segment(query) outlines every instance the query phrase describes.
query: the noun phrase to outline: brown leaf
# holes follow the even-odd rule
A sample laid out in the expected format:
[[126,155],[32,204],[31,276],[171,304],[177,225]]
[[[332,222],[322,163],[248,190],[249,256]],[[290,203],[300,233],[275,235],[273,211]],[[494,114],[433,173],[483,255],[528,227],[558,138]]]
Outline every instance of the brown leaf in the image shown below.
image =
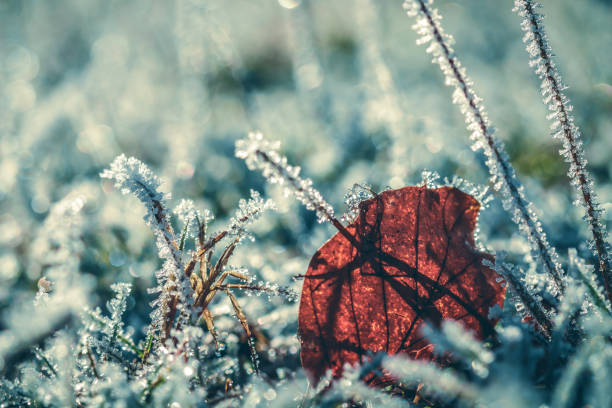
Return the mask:
[[[332,369],[334,376],[339,376],[345,363],[356,364],[369,352],[404,353],[413,358],[431,358],[432,346],[420,333],[420,326],[425,322],[438,326],[445,318],[460,321],[482,339],[493,333],[494,322],[488,318],[489,309],[495,304],[503,306],[505,290],[496,280],[496,272],[482,265],[483,259],[493,260],[490,255],[475,250],[473,234],[480,206],[477,200],[455,188],[443,187],[435,190],[424,187],[406,187],[385,192],[360,204],[360,215],[343,233],[339,232],[320,248],[310,262],[303,287],[299,312],[299,331],[302,364],[315,384],[327,369]],[[350,240],[345,236],[347,231],[352,236]]]

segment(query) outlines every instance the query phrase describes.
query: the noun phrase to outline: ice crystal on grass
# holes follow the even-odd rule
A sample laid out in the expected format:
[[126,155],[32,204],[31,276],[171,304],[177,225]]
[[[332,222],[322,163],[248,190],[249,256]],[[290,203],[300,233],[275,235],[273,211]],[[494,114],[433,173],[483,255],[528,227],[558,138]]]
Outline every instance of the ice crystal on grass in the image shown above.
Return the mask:
[[593,238],[590,242],[591,248],[599,260],[599,269],[602,276],[608,299],[612,301],[612,270],[610,264],[610,246],[607,241],[608,234],[605,226],[601,221],[605,214],[597,199],[592,178],[587,169],[587,162],[584,156],[582,136],[581,132],[572,113],[573,107],[569,99],[564,92],[567,89],[557,68],[543,23],[543,15],[536,11],[542,5],[532,0],[515,0],[514,10],[522,19],[521,28],[525,33],[523,40],[531,59],[529,64],[542,81],[540,87],[544,103],[550,112],[546,119],[552,121],[551,128],[553,137],[563,141],[563,148],[560,152],[569,164],[568,175],[572,184],[576,190],[576,204],[581,205],[585,211],[585,219],[591,231]]
[[[554,391],[552,403],[554,407],[568,407],[576,406],[578,402],[582,401],[584,403],[578,405],[598,407],[610,406],[609,377],[605,377],[612,372],[612,347],[604,341],[602,337],[596,336],[581,347],[571,360],[556,387]],[[584,377],[593,373],[597,373],[591,378],[595,379],[593,392],[586,393],[582,390]]]
[[214,219],[214,216],[207,210],[201,211],[197,209],[193,201],[191,200],[182,199],[178,205],[174,209],[174,213],[182,223],[183,227],[183,231],[181,237],[181,244],[185,244],[184,240],[188,237],[191,238],[197,237],[202,229],[205,231],[208,223]]
[[583,285],[572,285],[568,288],[568,292],[559,305],[553,321],[554,329],[559,335],[564,336],[570,325],[575,324],[576,321],[583,312],[584,302],[586,295],[586,291]]
[[452,400],[456,397],[470,406],[477,400],[479,391],[476,387],[459,377],[449,369],[442,369],[426,362],[411,360],[401,356],[389,356],[383,363],[383,367],[387,370],[395,377],[404,383],[416,386],[419,384],[424,384],[423,392],[427,395],[432,395],[443,398],[445,400]]
[[443,321],[441,331],[429,325],[423,329],[423,333],[434,345],[434,352],[439,355],[447,353],[460,360],[466,362],[473,371],[479,376],[483,378],[487,377],[489,371],[488,367],[494,360],[494,353],[485,348],[483,344],[474,337],[472,333],[466,330],[464,326],[452,320]]
[[[236,247],[247,234],[247,226],[259,218],[264,210],[274,208],[272,201],[263,199],[259,193],[252,190],[250,200],[240,200],[238,208],[227,229],[209,238],[206,233],[206,224],[212,217],[207,213],[202,215],[191,201],[183,200],[175,211],[184,225],[180,244],[176,239],[167,213],[164,194],[157,192],[161,182],[144,164],[133,158],[127,159],[122,155],[111,164],[111,169],[102,173],[102,177],[113,179],[116,186],[124,193],[133,193],[144,203],[147,209],[145,220],[155,233],[160,257],[165,260],[164,266],[156,275],[160,284],[147,292],[157,295],[153,303],[152,321],[147,334],[147,341],[142,349],[137,348],[130,339],[115,333],[122,328],[114,315],[124,306],[124,296],[119,296],[114,303],[109,303],[109,309],[113,315],[112,319],[103,318],[99,311],[89,314],[96,322],[102,324],[102,332],[114,340],[120,339],[145,362],[152,353],[155,357],[166,356],[171,360],[186,352],[180,345],[181,339],[195,322],[205,323],[218,349],[222,349],[210,309],[211,303],[217,293],[224,292],[230,300],[234,312],[245,332],[255,372],[259,372],[259,360],[249,323],[232,289],[252,290],[258,293],[281,294],[290,292],[269,284],[251,285],[249,277],[227,264]],[[184,243],[187,235],[197,235],[195,251],[191,251],[185,267],[182,261]],[[212,263],[214,247],[228,236],[232,238],[216,261]],[[165,385],[171,382],[169,378],[155,374],[156,378],[149,385],[162,389],[167,386],[156,383],[163,380]],[[228,277],[237,278],[246,283],[225,283]],[[118,286],[119,295],[124,294],[125,288]],[[197,233],[189,232],[196,229]]]
[[445,186],[454,187],[472,196],[481,204],[481,208],[486,208],[488,205],[494,198],[491,194],[488,186],[475,184],[456,175],[453,175],[450,179],[447,177],[442,178],[436,171],[424,170],[421,173],[421,180],[418,184],[433,189]]
[[280,142],[271,142],[264,138],[262,134],[251,132],[247,138],[236,141],[236,157],[244,159],[250,170],[260,170],[265,178],[271,183],[285,186],[285,195],[293,194],[307,209],[315,211],[319,222],[331,221],[334,216],[333,206],[326,202],[320,192],[313,187],[312,179],[300,177],[300,167],[288,164],[287,158],[281,155],[278,151],[280,147]]
[[[131,291],[131,285],[124,283],[116,283],[110,287],[115,293],[115,297],[107,303],[107,308],[110,313],[110,317],[104,316],[99,308],[85,311],[85,320],[87,332],[83,346],[86,354],[91,352],[90,347],[95,347],[102,357],[104,361],[111,359],[111,355],[115,359],[121,355],[122,350],[128,350],[135,354],[142,354],[135,345],[130,336],[124,332],[123,313],[124,315],[127,305],[127,300]],[[101,336],[96,336],[94,332],[99,332]],[[93,366],[94,362],[90,361],[90,366]],[[89,356],[91,360],[93,357]]]
[[494,196],[492,195],[490,190],[488,186],[473,183],[469,181],[458,176],[454,175],[453,177],[449,179],[445,177],[443,181],[443,185],[449,186],[457,188],[466,193],[472,196],[480,203],[482,208],[487,208],[490,203],[494,200]]
[[281,286],[275,283],[260,281],[257,282],[250,282],[246,284],[229,284],[225,287],[232,288],[238,288],[247,291],[247,295],[250,296],[254,293],[256,296],[267,295],[268,299],[274,296],[279,296],[290,302],[296,302],[299,298],[299,294],[291,288]]
[[173,229],[168,219],[166,208],[166,201],[170,198],[170,194],[158,191],[162,182],[144,163],[133,157],[128,158],[122,154],[111,163],[110,168],[103,171],[100,176],[114,181],[115,186],[123,195],[134,194],[145,206],[146,212],[144,220],[152,229],[156,236],[160,257],[170,262],[175,269],[181,270],[180,252],[176,246]]
[[549,311],[545,310],[542,305],[542,299],[535,291],[531,285],[525,283],[525,274],[516,266],[505,262],[505,254],[501,252],[497,254],[495,265],[491,265],[505,280],[508,292],[517,311],[521,315],[523,319],[534,321],[543,335],[550,340],[551,333],[553,326],[552,317]]
[[413,29],[420,36],[416,43],[428,45],[426,52],[432,55],[432,62],[438,64],[444,76],[446,85],[454,88],[452,103],[458,104],[463,115],[475,150],[483,150],[491,177],[490,182],[502,196],[504,208],[511,214],[514,221],[529,240],[534,258],[540,259],[553,278],[559,291],[563,291],[565,285],[563,281],[564,272],[555,249],[550,245],[532,203],[526,199],[524,188],[518,179],[505,151],[503,143],[494,136],[495,130],[489,120],[481,99],[476,93],[471,80],[452,47],[455,39],[444,31],[441,25],[441,17],[437,10],[430,7],[433,1],[429,0],[406,0],[403,5],[408,15],[416,19]]
[[147,373],[146,384],[140,395],[145,403],[168,407],[177,406],[198,406],[207,397],[206,389],[201,386],[203,381],[209,379],[203,374],[200,359],[204,353],[204,336],[201,328],[190,326],[179,331],[175,330],[171,333],[176,343],[168,344],[168,348],[162,348],[158,359],[154,364],[155,369]]
[[123,153],[111,163],[110,168],[103,171],[100,176],[114,181],[116,187],[124,194],[133,194],[145,205],[146,213],[144,219],[155,235],[160,258],[165,260],[161,270],[156,273],[159,286],[153,292],[159,292],[159,296],[153,303],[154,309],[152,313],[153,321],[152,326],[163,333],[163,338],[167,337],[174,319],[177,309],[186,314],[184,307],[190,300],[190,290],[189,281],[184,278],[184,268],[179,247],[166,211],[166,201],[171,196],[158,191],[162,181],[143,163],[134,157],[127,158]]
[[102,362],[98,368],[100,378],[91,385],[90,392],[85,401],[84,405],[89,406],[111,406],[119,408],[127,408],[140,405],[139,391],[138,382],[131,382],[127,372],[121,365],[113,362]]
[[373,197],[374,193],[370,186],[366,185],[362,185],[355,183],[352,188],[347,191],[344,197],[345,204],[347,205],[347,211],[343,215],[341,219],[347,223],[351,223],[355,220],[359,213],[359,204],[364,201]]
[[162,183],[161,179],[154,174],[143,162],[133,157],[127,157],[122,153],[110,164],[110,168],[103,171],[100,176],[114,181],[115,187],[120,190],[123,195],[134,194],[147,208],[147,223],[153,223],[158,213],[154,210],[155,202],[170,199],[169,195],[159,192],[158,190]]
[[117,332],[121,331],[123,326],[122,317],[127,305],[127,298],[130,294],[132,285],[124,283],[117,283],[110,286],[115,293],[115,297],[109,301],[107,307],[111,314],[108,329],[104,332],[111,337],[116,337]]
[[599,282],[597,281],[593,266],[586,263],[583,259],[579,257],[576,250],[571,247],[568,253],[570,273],[571,271],[575,276],[587,289],[587,294],[591,308],[595,309],[602,313],[612,316],[612,308],[601,287]]
[[317,390],[328,387],[331,389],[325,393],[321,392],[315,394],[310,403],[315,406],[334,406],[341,404],[345,401],[360,401],[367,406],[381,406],[398,408],[407,406],[407,402],[398,396],[367,384],[364,380],[369,373],[371,373],[373,368],[380,372],[380,366],[384,356],[383,354],[377,354],[368,359],[365,364],[355,366],[345,365],[342,377],[336,381],[328,385],[323,382],[323,388],[318,385]]
[[276,209],[274,202],[270,199],[264,200],[259,192],[252,190],[250,192],[251,198],[247,200],[243,199],[239,200],[238,208],[230,221],[230,224],[228,229],[230,236],[240,237],[240,239],[248,235],[246,227],[261,217],[264,211]]

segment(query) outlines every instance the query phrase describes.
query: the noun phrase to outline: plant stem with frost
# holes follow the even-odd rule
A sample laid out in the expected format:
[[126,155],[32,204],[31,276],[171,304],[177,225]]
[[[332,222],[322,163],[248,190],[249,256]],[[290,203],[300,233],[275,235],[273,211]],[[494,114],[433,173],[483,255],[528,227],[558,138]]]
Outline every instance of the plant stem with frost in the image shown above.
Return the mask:
[[603,211],[600,206],[593,188],[593,181],[586,167],[581,133],[571,113],[573,109],[569,99],[563,92],[566,88],[559,72],[553,59],[553,54],[542,21],[544,16],[534,11],[542,5],[531,0],[516,0],[514,11],[523,18],[522,30],[526,32],[523,41],[531,58],[530,65],[534,68],[535,72],[542,81],[541,86],[543,100],[550,111],[548,118],[553,121],[551,128],[553,132],[553,137],[563,140],[564,149],[559,151],[570,165],[568,173],[571,183],[575,187],[579,202],[585,209],[585,219],[588,223],[593,238],[591,246],[599,262],[599,268],[608,298],[612,302],[612,274],[609,257],[609,246],[606,240],[607,232],[601,218]]
[[547,340],[551,340],[551,333],[554,326],[550,317],[542,307],[540,302],[537,300],[520,279],[519,274],[523,274],[517,267],[505,263],[502,259],[497,259],[494,268],[499,274],[505,278],[509,291],[515,299],[516,306],[519,313],[524,313],[524,317],[531,317],[536,323]]
[[315,211],[319,222],[329,221],[334,227],[354,245],[358,245],[355,239],[335,216],[333,207],[325,200],[320,192],[313,187],[312,179],[299,177],[300,167],[289,165],[287,159],[278,152],[280,144],[263,138],[262,133],[252,132],[244,139],[237,141],[236,146],[236,154],[238,158],[244,159],[249,169],[262,171],[263,175],[270,183],[285,185],[287,195],[291,193],[310,210]]
[[415,16],[417,21],[413,28],[421,37],[417,40],[418,44],[429,44],[427,52],[433,55],[433,62],[438,64],[445,77],[446,85],[454,87],[453,102],[460,105],[461,110],[465,117],[468,130],[472,132],[471,138],[474,142],[473,150],[483,149],[487,158],[486,163],[489,169],[492,185],[502,194],[504,207],[510,213],[522,232],[526,235],[531,246],[532,254],[541,259],[544,266],[553,279],[557,290],[563,293],[565,289],[563,277],[564,273],[555,250],[549,243],[531,203],[525,197],[524,188],[518,179],[501,142],[493,135],[494,129],[490,124],[480,98],[473,89],[473,84],[451,46],[454,40],[450,35],[446,34],[440,24],[441,17],[436,10],[429,7],[433,0],[406,0],[404,6],[409,16]]
[[111,163],[110,168],[101,173],[101,177],[113,180],[116,188],[120,189],[123,194],[133,194],[144,204],[147,211],[144,219],[155,235],[160,258],[165,260],[162,270],[157,275],[159,285],[155,290],[161,293],[154,303],[152,326],[159,329],[161,343],[168,338],[174,322],[176,313],[189,300],[189,282],[185,279],[183,263],[181,259],[181,251],[178,246],[165,206],[164,202],[168,195],[163,194],[158,191],[162,181],[143,163],[132,157],[128,158],[124,155],[120,155]]

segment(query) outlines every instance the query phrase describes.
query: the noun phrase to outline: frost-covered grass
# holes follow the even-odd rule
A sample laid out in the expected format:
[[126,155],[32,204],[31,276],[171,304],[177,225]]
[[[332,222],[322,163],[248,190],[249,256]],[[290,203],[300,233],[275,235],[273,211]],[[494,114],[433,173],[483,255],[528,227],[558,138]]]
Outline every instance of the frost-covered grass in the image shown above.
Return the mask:
[[[408,0],[403,2],[286,0],[270,1],[177,0],[172,2],[65,0],[54,2],[0,2],[0,406],[198,407],[203,406],[364,406],[611,407],[612,366],[612,278],[607,231],[611,199],[612,57],[610,49],[612,5],[605,0],[543,0],[543,9],[530,0],[497,2]],[[377,353],[361,367],[347,367],[341,380],[327,379],[312,387],[300,366],[297,332],[298,296],[310,257],[323,242],[354,218],[359,202],[382,190],[422,183],[432,187],[449,183],[471,193],[486,206],[479,219],[477,244],[496,256],[495,268],[507,287],[506,307],[489,312],[499,320],[494,337],[481,342],[453,322],[424,330],[437,352],[453,354],[453,364],[444,367]],[[383,389],[367,386],[361,380],[374,369],[398,377],[397,385]]]

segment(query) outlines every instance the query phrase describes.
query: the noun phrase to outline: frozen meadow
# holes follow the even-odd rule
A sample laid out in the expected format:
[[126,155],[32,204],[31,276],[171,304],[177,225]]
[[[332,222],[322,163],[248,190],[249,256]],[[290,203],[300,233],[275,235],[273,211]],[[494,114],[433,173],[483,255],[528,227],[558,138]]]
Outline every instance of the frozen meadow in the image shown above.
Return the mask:
[[[0,4],[0,407],[372,407],[378,405],[405,407],[612,407],[612,274],[608,230],[612,197],[612,28],[612,2],[605,0],[542,0],[542,8],[532,0],[482,1],[268,0],[176,0],[171,2],[74,0],[43,2],[6,0]],[[480,340],[458,322],[423,325],[422,332],[444,365],[373,350],[358,366],[346,366],[340,379],[329,374],[315,384],[301,365],[298,312],[304,277],[313,254],[331,237],[359,216],[359,204],[381,192],[412,185],[428,187],[454,186],[476,198],[481,205],[475,239],[477,248],[496,257],[488,264],[506,290],[504,307],[492,307],[487,317],[496,323],[494,334]],[[392,385],[372,386],[362,381],[372,373],[395,378]]]

